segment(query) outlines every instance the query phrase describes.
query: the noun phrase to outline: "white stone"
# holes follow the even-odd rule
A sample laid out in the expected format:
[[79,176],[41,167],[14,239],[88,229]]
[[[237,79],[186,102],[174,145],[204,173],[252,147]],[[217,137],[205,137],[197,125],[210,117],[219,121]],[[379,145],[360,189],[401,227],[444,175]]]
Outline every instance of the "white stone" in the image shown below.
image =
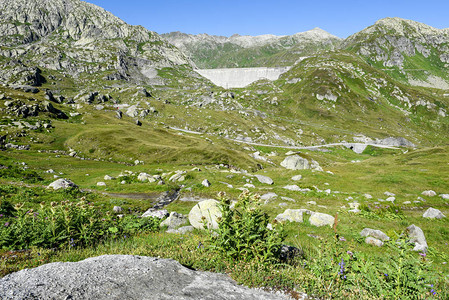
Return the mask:
[[380,240],[372,237],[366,237],[365,242],[367,244],[373,245],[374,246],[381,247],[385,244]]
[[335,220],[335,218],[330,215],[322,213],[314,212],[309,219],[310,224],[318,227],[329,225],[331,228],[334,224]]
[[415,246],[413,250],[416,251],[427,252],[428,245],[427,244],[426,239],[422,230],[422,229],[415,225],[410,225],[406,230],[410,239],[410,243],[411,242],[415,244]]
[[59,179],[51,183],[48,187],[49,188],[53,188],[54,190],[65,189],[72,187],[77,187],[73,182],[67,179]]
[[202,185],[205,187],[210,187],[211,185],[211,183],[206,179],[205,178],[202,182]]
[[190,212],[188,217],[191,225],[198,229],[204,229],[204,224],[209,228],[218,229],[218,219],[223,215],[219,206],[219,202],[215,200],[206,200],[201,202],[200,202],[193,207]]
[[390,240],[390,236],[389,238],[386,234],[379,230],[375,230],[370,228],[364,228],[360,233],[361,236],[366,237],[372,237],[382,241],[386,241]]
[[437,195],[435,191],[431,190],[426,190],[428,191],[423,191],[422,194],[424,196],[432,197]]
[[436,209],[431,207],[432,208],[427,209],[425,213],[423,215],[424,218],[435,219],[441,219],[446,217],[440,210]]
[[300,181],[302,179],[302,175],[296,175],[292,177],[291,180],[296,181]]
[[286,209],[283,213],[278,215],[275,219],[276,221],[281,222],[289,221],[292,222],[297,222],[302,223],[303,221],[303,214],[305,213],[309,214],[311,213],[309,210],[305,209]]
[[270,177],[261,175],[255,175],[255,177],[260,181],[258,182],[266,184],[270,185],[273,185],[274,183],[274,182]]
[[170,216],[169,215],[168,211],[164,209],[162,210],[155,210],[152,208],[150,208],[141,216],[142,218],[147,217],[152,217],[162,219],[168,216]]
[[105,182],[97,182],[97,186],[103,187],[107,185],[106,184]]
[[288,186],[284,186],[283,188],[291,191],[302,191],[302,190],[299,186],[295,185],[286,185]]

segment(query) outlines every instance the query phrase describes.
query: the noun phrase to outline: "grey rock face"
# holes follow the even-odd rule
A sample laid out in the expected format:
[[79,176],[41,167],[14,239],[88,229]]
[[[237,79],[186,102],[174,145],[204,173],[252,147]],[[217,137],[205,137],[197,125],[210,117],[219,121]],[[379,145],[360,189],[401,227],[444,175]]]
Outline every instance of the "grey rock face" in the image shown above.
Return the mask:
[[40,68],[55,70],[62,70],[75,77],[81,73],[110,72],[106,79],[115,80],[129,80],[149,82],[153,79],[148,76],[148,69],[168,67],[174,67],[185,64],[190,65],[189,59],[177,49],[161,38],[157,33],[149,31],[141,26],[131,26],[98,6],[78,0],[10,0],[0,2],[0,33],[0,45],[8,47],[0,49],[0,55],[17,62],[9,71],[0,73],[0,78],[6,81],[18,77],[22,79],[17,83],[39,86],[46,80],[40,75]]
[[437,219],[441,219],[446,217],[440,210],[433,208],[429,208],[423,215],[424,218]]
[[413,224],[408,227],[407,227],[406,231],[409,237],[411,242],[415,244],[414,251],[418,251],[427,252],[428,245],[427,244],[425,236],[421,228]]
[[47,264],[37,268],[23,270],[6,276],[0,280],[0,298],[5,300],[20,299],[116,299],[178,299],[182,300],[197,299],[217,299],[221,300],[234,299],[290,299],[286,296],[281,294],[274,294],[239,286],[226,275],[207,272],[192,271],[173,260],[137,256],[117,255],[105,256],[89,258],[80,262],[56,263]]

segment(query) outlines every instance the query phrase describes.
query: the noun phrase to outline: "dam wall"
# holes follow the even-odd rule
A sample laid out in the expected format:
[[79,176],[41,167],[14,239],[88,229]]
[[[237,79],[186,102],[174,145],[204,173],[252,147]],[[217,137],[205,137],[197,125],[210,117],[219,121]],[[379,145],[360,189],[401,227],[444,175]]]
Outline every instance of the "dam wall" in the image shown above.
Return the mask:
[[292,67],[271,68],[263,67],[258,68],[234,68],[212,69],[200,69],[194,70],[199,74],[213,82],[215,85],[220,86],[224,88],[242,88],[260,79],[277,80],[280,75],[288,71]]

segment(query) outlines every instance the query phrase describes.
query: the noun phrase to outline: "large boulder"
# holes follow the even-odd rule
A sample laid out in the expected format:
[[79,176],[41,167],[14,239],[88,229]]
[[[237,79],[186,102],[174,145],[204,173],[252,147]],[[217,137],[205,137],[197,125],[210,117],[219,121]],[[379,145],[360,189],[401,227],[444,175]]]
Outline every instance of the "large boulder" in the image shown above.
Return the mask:
[[334,225],[335,219],[333,216],[327,214],[315,212],[313,212],[310,217],[309,220],[310,224],[319,227],[328,225],[331,227]]
[[445,218],[445,215],[439,210],[434,208],[430,208],[426,210],[423,215],[424,218],[435,219],[440,219]]
[[287,156],[281,163],[281,166],[288,169],[293,170],[301,170],[310,169],[318,171],[323,171],[319,164],[315,160],[311,160],[311,162],[310,162],[306,159],[298,155]]
[[63,179],[61,178],[51,183],[47,188],[52,188],[55,190],[63,189],[67,189],[73,187],[78,187],[73,182],[68,179]]
[[293,170],[300,170],[309,169],[310,165],[308,160],[298,155],[287,156],[281,163],[281,166],[288,169]]
[[79,262],[59,262],[48,264],[32,269],[26,269],[8,275],[0,279],[0,299],[6,300],[21,299],[94,299],[98,300],[115,299],[178,299],[183,300],[206,299],[215,299],[219,300],[238,299],[266,300],[273,299],[291,299],[285,295],[269,293],[258,289],[252,289],[238,285],[225,274],[195,271],[183,266],[175,260],[149,257],[125,255],[106,255],[87,259]]
[[204,229],[204,224],[209,228],[218,229],[218,221],[217,219],[221,217],[222,213],[217,200],[210,199],[201,202],[194,206],[189,213],[188,217],[191,225],[198,229]]
[[302,223],[303,221],[303,215],[304,213],[311,214],[311,211],[310,211],[306,209],[286,209],[283,213],[278,215],[275,219],[276,221],[281,222],[288,221],[293,222],[297,222]]
[[407,233],[409,238],[410,238],[410,242],[414,243],[415,244],[414,251],[427,252],[428,245],[427,244],[425,236],[421,228],[420,228],[414,224],[408,227],[407,226],[406,233]]

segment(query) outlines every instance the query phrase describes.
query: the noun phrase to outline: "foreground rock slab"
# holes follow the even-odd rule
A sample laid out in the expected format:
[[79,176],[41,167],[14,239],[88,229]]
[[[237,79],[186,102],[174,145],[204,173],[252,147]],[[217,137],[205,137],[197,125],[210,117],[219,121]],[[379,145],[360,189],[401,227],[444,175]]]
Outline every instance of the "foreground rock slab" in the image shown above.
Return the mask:
[[44,265],[37,268],[23,270],[6,276],[0,280],[0,299],[6,300],[19,299],[120,299],[178,299],[182,300],[193,299],[292,299],[282,294],[274,294],[237,285],[234,281],[224,274],[194,271],[182,266],[178,261],[148,257],[124,255],[105,255],[84,260],[79,262],[53,263]]

